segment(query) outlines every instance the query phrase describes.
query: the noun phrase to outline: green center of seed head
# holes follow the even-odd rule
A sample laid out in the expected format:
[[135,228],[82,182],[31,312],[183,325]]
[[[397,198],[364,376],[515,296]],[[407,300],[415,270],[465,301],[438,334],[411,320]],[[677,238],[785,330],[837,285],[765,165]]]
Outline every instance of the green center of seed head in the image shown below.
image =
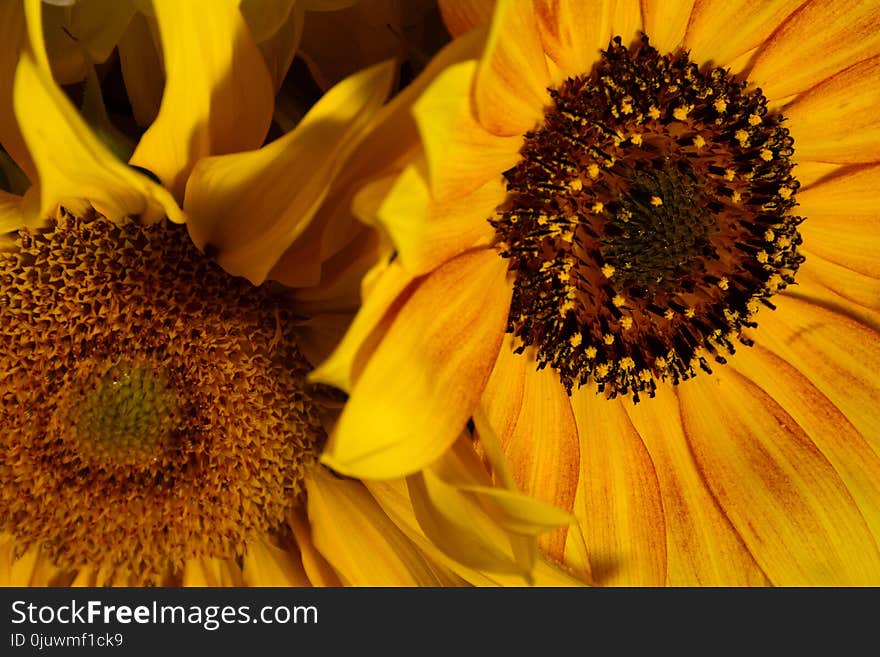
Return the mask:
[[178,399],[164,378],[148,369],[131,364],[121,363],[111,367],[85,396],[79,408],[77,427],[78,434],[94,455],[117,462],[147,462],[160,455],[173,439],[181,420],[181,412]]

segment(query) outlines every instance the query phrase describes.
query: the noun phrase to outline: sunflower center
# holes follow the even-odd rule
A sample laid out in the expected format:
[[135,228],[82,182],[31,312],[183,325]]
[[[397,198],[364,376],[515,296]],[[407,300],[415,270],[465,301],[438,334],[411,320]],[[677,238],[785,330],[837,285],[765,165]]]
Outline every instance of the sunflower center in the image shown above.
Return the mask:
[[539,366],[553,366],[567,390],[594,381],[609,397],[630,393],[636,402],[643,391],[653,397],[658,381],[679,382],[694,375],[697,367],[711,373],[710,360],[723,364],[738,344],[751,344],[743,329],[756,326],[752,318],[759,304],[774,307],[768,298],[792,282],[802,258],[798,253],[800,217],[792,216],[798,184],[792,175],[793,143],[780,115],[768,112],[764,96],[719,68],[702,70],[683,53],[660,55],[644,38],[630,50],[616,37],[590,74],[572,78],[553,90],[542,125],[524,136],[520,162],[505,173],[509,196],[492,219],[498,250],[516,276],[508,330],[520,338],[519,351],[534,347]]
[[117,225],[96,214],[78,218],[63,212],[43,229],[19,231],[13,251],[0,252],[0,360],[4,375],[0,385],[0,487],[0,529],[15,535],[22,550],[39,543],[60,566],[75,569],[91,565],[111,579],[137,583],[174,583],[188,560],[203,558],[239,559],[252,539],[274,535],[284,541],[289,513],[304,501],[304,473],[314,462],[324,436],[313,390],[304,382],[308,366],[295,344],[295,318],[282,298],[226,274],[192,247],[184,229],[166,223],[144,226],[132,221]]

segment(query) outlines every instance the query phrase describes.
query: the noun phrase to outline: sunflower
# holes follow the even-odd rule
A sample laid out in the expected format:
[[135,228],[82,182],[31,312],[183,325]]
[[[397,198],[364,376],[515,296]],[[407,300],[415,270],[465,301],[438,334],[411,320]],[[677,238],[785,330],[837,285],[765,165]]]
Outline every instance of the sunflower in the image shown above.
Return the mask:
[[[523,560],[539,531],[568,521],[567,515],[511,493],[499,494],[467,458],[446,458],[446,471],[431,483],[458,504],[459,521],[469,525],[466,538],[480,553],[467,564],[454,559],[429,540],[403,480],[371,485],[332,472],[317,461],[342,399],[337,391],[307,381],[311,364],[334,340],[326,326],[341,326],[353,300],[349,281],[388,248],[356,231],[335,244],[322,244],[329,230],[314,207],[333,191],[335,174],[390,90],[394,67],[383,63],[330,89],[294,131],[257,150],[201,159],[186,176],[186,196],[195,200],[181,210],[172,191],[121,162],[98,140],[53,79],[42,38],[39,3],[30,3],[25,14],[9,12],[31,31],[15,66],[12,111],[2,125],[3,144],[34,183],[22,198],[4,191],[0,199],[0,415],[4,429],[0,467],[0,582],[4,585],[444,585],[542,582],[577,583],[568,573],[540,560]],[[267,166],[276,174],[292,155],[308,154],[313,176],[300,187],[282,186],[249,213],[263,212],[265,236],[251,224],[236,232],[214,214],[218,200],[228,203],[226,217],[239,220],[246,209],[238,182]],[[313,251],[298,273],[294,259],[275,265],[299,248]],[[297,292],[279,283],[260,285],[275,271],[282,282],[297,280]],[[279,236],[270,228],[291,219],[294,227]],[[222,176],[231,161],[238,179]],[[518,513],[503,517],[504,504],[514,505]],[[337,314],[322,326],[320,312]]]
[[375,198],[372,220],[393,239],[398,256],[375,281],[341,347],[313,376],[347,388],[350,398],[324,452],[323,462],[353,477],[396,477],[417,471],[444,452],[467,425],[478,453],[499,442],[519,490],[574,513],[584,537],[565,527],[540,539],[544,554],[590,573],[596,583],[614,585],[859,585],[880,583],[880,446],[877,252],[879,7],[874,3],[789,2],[784,3],[531,1],[440,3],[453,36],[437,77],[413,106],[422,145],[402,172],[367,187],[362,196]]

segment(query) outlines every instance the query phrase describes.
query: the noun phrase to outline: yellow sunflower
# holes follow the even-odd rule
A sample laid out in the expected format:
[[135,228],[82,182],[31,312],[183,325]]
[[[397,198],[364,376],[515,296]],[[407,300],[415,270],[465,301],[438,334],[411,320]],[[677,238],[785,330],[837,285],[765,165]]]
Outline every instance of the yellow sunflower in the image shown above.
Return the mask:
[[403,172],[366,187],[361,196],[377,198],[373,220],[393,238],[398,257],[374,280],[349,334],[314,377],[348,389],[350,398],[324,452],[324,462],[346,474],[368,478],[396,477],[417,471],[444,452],[469,422],[479,452],[498,439],[519,489],[575,514],[584,536],[565,528],[542,538],[544,553],[591,573],[597,584],[744,585],[877,584],[880,580],[880,421],[877,372],[880,368],[878,260],[880,7],[874,2],[611,2],[516,0],[504,2],[441,2],[442,15],[455,38],[440,73],[413,106],[422,145]]
[[[444,472],[430,481],[436,491],[454,502],[473,556],[462,564],[429,541],[403,480],[371,485],[337,475],[317,462],[341,399],[336,391],[306,382],[312,359],[325,355],[352,304],[351,281],[388,249],[356,231],[334,241],[318,208],[337,186],[336,173],[381,106],[393,80],[393,66],[382,64],[344,81],[325,95],[293,132],[255,151],[201,159],[185,185],[194,200],[182,210],[168,189],[120,162],[92,132],[52,78],[42,36],[39,3],[29,3],[26,14],[9,12],[30,35],[20,39],[11,95],[13,108],[0,123],[3,144],[34,183],[24,196],[0,194],[0,423],[3,427],[0,467],[0,585],[420,585],[578,583],[569,574],[531,556],[535,534],[569,520],[566,513],[495,488],[473,461],[450,452]],[[247,209],[235,183],[262,170],[276,176],[292,155],[306,157],[312,169],[300,186],[259,187],[263,204]],[[225,216],[237,221],[259,215],[265,235],[245,221],[238,232],[215,216],[218,199],[228,204]],[[300,287],[295,297],[283,286],[254,286],[273,272]],[[294,254],[306,244],[311,252],[298,273]],[[271,230],[284,219],[294,225],[280,234]],[[212,239],[194,245],[186,231]],[[231,161],[235,176],[223,178]]]

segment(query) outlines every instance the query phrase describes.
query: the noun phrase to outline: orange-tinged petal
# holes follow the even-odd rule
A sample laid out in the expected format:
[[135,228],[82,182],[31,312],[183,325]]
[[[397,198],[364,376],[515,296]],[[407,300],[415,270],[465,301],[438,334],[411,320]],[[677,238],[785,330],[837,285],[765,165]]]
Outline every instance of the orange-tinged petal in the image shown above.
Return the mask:
[[378,220],[397,248],[404,267],[416,275],[426,273],[457,254],[476,246],[488,245],[494,237],[494,231],[489,223],[496,207],[502,203],[507,193],[500,175],[467,195],[431,201],[429,189],[415,167],[409,167],[397,180],[378,212]]
[[218,587],[241,586],[242,582],[240,568],[233,560],[219,558],[195,557],[184,562],[182,578],[182,586],[187,587]]
[[[304,9],[301,2],[295,2],[284,23],[265,40],[255,37],[266,64],[268,71],[273,82],[273,88],[277,94],[293,61],[300,43],[305,22]],[[258,3],[253,7],[260,7]]]
[[779,26],[805,0],[776,0],[772,2],[752,2],[748,0],[696,0],[684,39],[684,47],[690,50],[691,59],[701,65],[710,61],[714,66],[729,67],[737,57],[765,41]]
[[25,18],[21,2],[1,2],[0,7],[0,43],[4,44],[0,52],[0,143],[32,182],[37,179],[36,169],[29,153],[15,116],[12,100],[15,72],[20,50],[27,44]]
[[[582,527],[593,578],[597,585],[660,586],[666,582],[666,529],[660,485],[653,461],[623,407],[629,400],[608,400],[591,387],[584,387],[574,393],[571,402],[577,422],[581,456],[578,491],[574,511]],[[643,401],[649,405],[653,400]]]
[[18,554],[16,538],[8,534],[1,534],[0,539],[0,587],[30,587],[37,586],[41,587],[59,585],[59,577],[63,574],[63,570],[52,563],[41,550],[38,546],[32,546],[22,554]]
[[[667,584],[675,586],[682,585],[735,586],[768,584],[767,579],[706,485],[695,462],[684,431],[681,409],[672,386],[666,384],[658,386],[656,398],[644,400],[638,405],[622,404],[649,453],[660,488],[666,525],[667,547]],[[683,385],[700,385],[698,380]]]
[[818,585],[862,585],[880,583],[880,555],[858,507],[832,466],[811,440],[777,402],[752,382],[734,374],[679,386],[684,429],[697,467],[713,496],[744,541],[757,562],[773,584],[787,586]]
[[792,160],[796,162],[796,167],[794,170],[794,175],[801,185],[801,194],[808,188],[822,181],[826,177],[836,173],[842,169],[841,165],[811,161],[800,162],[797,151],[796,151]]
[[[189,229],[194,242],[203,249],[209,244],[218,263],[231,273],[244,276],[256,284],[260,284],[284,252],[303,232],[327,195],[330,184],[366,127],[389,93],[395,70],[391,63],[383,63],[352,76],[324,95],[293,131],[258,150],[206,158],[192,171],[184,205],[191,218]],[[293,179],[298,180],[296,185],[288,184]]]
[[435,586],[440,583],[432,567],[421,553],[391,521],[361,482],[337,478],[322,468],[314,468],[307,474],[308,510],[314,544],[339,575],[345,585],[354,586]]
[[695,4],[695,0],[685,0],[670,2],[663,0],[641,0],[641,4],[645,30],[652,46],[662,53],[671,52],[682,45],[687,27]]
[[165,82],[164,66],[153,36],[152,28],[145,15],[137,12],[130,22],[118,45],[121,71],[134,118],[138,125],[145,127],[151,124],[159,113]]
[[29,53],[23,53],[16,73],[14,98],[16,113],[20,118],[20,127],[39,174],[39,183],[28,190],[23,208],[25,224],[35,224],[50,215],[57,204],[69,198],[84,198],[89,200],[98,212],[113,220],[129,215],[140,215],[145,222],[155,221],[166,215],[173,221],[183,222],[182,214],[169,192],[118,160],[94,135],[62,92],[51,79],[45,67],[38,64]]
[[17,196],[0,190],[0,236],[16,230],[23,226],[23,218],[21,209],[22,197]]
[[244,586],[258,586],[263,587],[282,586],[286,587],[303,586],[309,586],[310,582],[297,555],[271,544],[264,540],[257,539],[250,542],[243,559],[242,570],[242,578]]
[[795,139],[798,161],[817,161],[848,164],[876,162],[880,157],[880,114],[877,110],[880,105],[880,85],[876,84],[880,76],[880,54],[854,65],[817,85],[786,106],[784,113],[788,121],[787,125]]
[[[573,509],[580,468],[580,451],[577,427],[569,399],[555,371],[550,368],[538,370],[531,349],[520,355],[513,352],[514,342],[508,335],[503,343],[483,396],[483,403],[488,417],[496,431],[518,487],[522,491],[568,512]],[[562,561],[568,528],[562,528],[539,539],[540,546],[554,558]]]
[[805,90],[844,69],[877,53],[880,48],[880,4],[873,2],[841,2],[837,0],[813,0],[792,14],[769,38],[759,50],[749,72],[749,80],[761,88],[766,96],[771,100],[785,97]]
[[266,65],[234,0],[199,0],[188,2],[160,2],[153,5],[160,36],[166,79],[162,103],[156,119],[141,139],[130,163],[149,169],[157,175],[178,200],[183,199],[187,177],[198,160],[206,156],[249,150],[261,145],[269,128],[273,105],[273,87]]
[[561,78],[557,83],[568,77],[588,73],[599,56],[599,50],[607,47],[613,35],[611,22],[612,18],[613,2],[593,2],[585,3],[580,0],[535,0],[534,5],[535,15],[544,51],[547,55],[559,67]]
[[799,250],[808,259],[800,268],[796,278],[798,285],[788,292],[792,295],[826,304],[850,306],[846,312],[870,325],[873,321],[880,327],[878,311],[880,311],[880,283],[876,277],[866,275],[846,266],[831,262],[804,249]]
[[477,67],[477,62],[467,61],[450,67],[436,78],[413,106],[413,112],[426,153],[431,190],[433,198],[446,198],[469,193],[491,180],[500,179],[502,173],[516,164],[520,158],[519,151],[523,143],[521,135],[501,137],[486,131],[473,115],[470,94],[470,90]]
[[607,0],[610,7],[610,33],[602,48],[607,47],[608,43],[613,36],[621,36],[624,44],[628,44],[638,37],[643,28],[641,8],[636,0]]
[[756,342],[766,347],[798,369],[833,403],[840,409],[863,436],[870,441],[875,450],[880,454],[880,413],[876,402],[880,395],[877,373],[880,369],[880,339],[876,330],[861,323],[848,314],[846,307],[827,306],[794,296],[798,288],[794,288],[791,294],[785,293],[774,299],[779,309],[774,312],[760,312],[757,317],[758,327],[753,336]]
[[485,51],[479,65],[473,90],[476,113],[483,126],[494,134],[502,136],[521,135],[535,127],[549,101],[547,89],[550,80],[531,2],[516,0],[499,0],[496,7]]
[[241,0],[239,4],[240,11],[255,41],[259,43],[269,39],[279,31],[288,19],[294,7],[298,4],[302,7],[302,3],[295,0]]
[[742,350],[728,362],[734,369],[750,379],[785,410],[832,465],[856,503],[876,542],[880,539],[880,456],[834,404],[790,364],[756,343],[753,348]]
[[490,24],[494,10],[495,0],[439,0],[438,4],[443,21],[451,35],[455,37],[477,28],[484,27]]
[[435,460],[454,442],[472,413],[498,352],[507,319],[512,290],[507,278],[506,263],[491,250],[477,250],[460,255],[425,277],[405,301],[352,388],[350,397],[322,457],[330,467],[349,475],[370,478],[391,478],[416,472]]

